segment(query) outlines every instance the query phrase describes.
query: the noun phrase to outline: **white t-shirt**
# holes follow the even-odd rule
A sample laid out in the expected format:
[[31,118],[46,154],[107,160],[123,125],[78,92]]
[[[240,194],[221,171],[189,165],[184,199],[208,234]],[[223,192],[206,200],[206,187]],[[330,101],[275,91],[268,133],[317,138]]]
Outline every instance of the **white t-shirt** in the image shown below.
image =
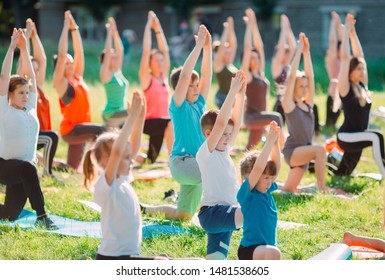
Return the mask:
[[8,104],[8,95],[6,94],[0,97],[0,157],[6,160],[12,159],[16,159],[30,162],[34,164],[36,161],[36,148],[39,129],[39,124],[36,109],[36,93],[31,92],[29,95],[28,101],[24,109],[16,109]]
[[236,196],[239,188],[236,169],[233,161],[230,156],[230,148],[228,145],[225,151],[220,151],[214,150],[211,154],[208,148],[207,139],[201,146],[197,152],[196,159],[201,173],[203,194],[202,193],[201,206],[228,205],[234,206],[238,205]]
[[108,186],[105,177],[105,171],[100,176],[95,185],[94,194],[94,201],[102,208],[101,215],[102,241],[98,249],[98,253],[105,256],[140,255],[142,238],[142,227],[141,212],[138,198],[134,190],[130,184],[129,176],[125,176],[117,178],[113,181],[112,185]]

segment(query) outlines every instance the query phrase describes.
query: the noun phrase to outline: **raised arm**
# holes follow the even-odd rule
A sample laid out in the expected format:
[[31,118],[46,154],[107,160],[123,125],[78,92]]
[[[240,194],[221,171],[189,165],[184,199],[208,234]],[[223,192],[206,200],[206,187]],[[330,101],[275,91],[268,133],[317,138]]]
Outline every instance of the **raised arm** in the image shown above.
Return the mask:
[[[135,124],[135,126],[131,135],[130,141],[131,147],[131,159],[135,159],[141,147],[141,142],[143,131],[145,119],[146,112],[147,108],[146,104],[146,100],[143,94],[140,93],[140,94],[142,101],[143,106],[139,116]],[[135,91],[134,94],[135,95],[137,91]]]
[[304,69],[306,76],[308,80],[308,89],[305,98],[306,103],[310,105],[312,107],[314,103],[315,89],[314,74],[312,62],[310,50],[310,44],[308,39],[305,34],[301,34],[301,38],[299,39],[303,41],[303,51],[304,65]]
[[169,49],[166,38],[159,20],[155,13],[154,14],[154,18],[153,25],[152,27],[155,33],[156,38],[158,47],[161,52],[162,52],[164,59],[164,65],[162,71],[164,75],[168,76],[170,71],[170,60]]
[[288,83],[286,87],[286,91],[283,97],[282,104],[285,113],[289,113],[294,110],[295,106],[294,99],[294,91],[296,80],[296,73],[298,69],[304,44],[302,39],[301,38],[301,32],[300,37],[299,44],[296,50],[292,63],[290,71],[288,75]]
[[196,40],[196,44],[195,46],[187,58],[183,66],[182,70],[180,74],[179,80],[176,86],[173,98],[175,103],[178,107],[182,104],[186,97],[188,88],[191,80],[191,75],[194,68],[199,57],[201,51],[205,42],[206,38],[208,32],[205,26],[201,25],[199,28],[198,34]]
[[225,65],[224,62],[224,58],[227,54],[229,63],[233,63],[235,59],[237,48],[237,40],[234,28],[234,21],[232,17],[228,17],[226,22],[223,23],[223,30],[220,41],[220,45],[218,49],[217,53],[214,59],[214,63],[213,68],[215,72],[221,72]]
[[231,115],[236,95],[244,87],[246,83],[246,78],[244,72],[240,70],[237,72],[236,76],[232,78],[230,89],[226,98],[220,110],[215,122],[214,126],[209,134],[207,138],[207,142],[210,153],[215,149],[225,130],[228,124],[229,119]]
[[[113,143],[111,151],[110,156],[107,163],[105,175],[108,185],[111,185],[116,177],[120,163],[124,154],[125,150],[127,146],[128,139],[133,131],[133,130],[144,107],[143,98],[137,90],[133,96],[131,109],[125,122],[123,128],[122,128],[118,137]],[[132,159],[132,155],[130,155]]]
[[0,95],[3,96],[8,94],[10,77],[11,75],[13,57],[14,55],[14,51],[16,47],[16,42],[18,41],[22,31],[18,30],[14,27],[13,31],[10,44],[4,58],[1,71],[0,82]]
[[59,41],[57,60],[53,76],[53,83],[58,93],[60,99],[67,90],[68,82],[64,75],[65,71],[65,65],[67,60],[68,46],[68,33],[70,24],[69,17],[69,11],[66,11],[64,15],[64,22],[62,32]]
[[337,58],[337,54],[338,50],[337,49],[338,41],[337,26],[339,18],[338,14],[334,11],[331,14],[331,18],[329,30],[328,43],[329,43],[327,51],[327,59],[326,63],[328,68],[332,66],[330,66]]
[[106,30],[105,49],[104,55],[99,74],[100,74],[100,78],[102,82],[102,83],[106,83],[110,81],[112,77],[112,74],[110,68],[110,64],[111,62],[113,49],[112,48],[112,35],[113,31],[110,22],[107,22],[105,25]]
[[258,182],[264,170],[269,159],[270,154],[272,154],[272,159],[277,165],[277,171],[280,167],[280,154],[276,154],[281,151],[279,151],[278,137],[280,132],[280,128],[276,122],[272,121],[270,124],[269,132],[267,137],[266,142],[260,154],[256,160],[254,164],[253,168],[249,176],[249,187],[251,191]]
[[295,53],[297,46],[297,42],[292,29],[291,26],[290,21],[288,17],[286,17],[286,24],[288,29],[287,33],[288,33],[287,37],[289,48],[289,60],[288,64],[291,61]]
[[364,54],[360,41],[356,32],[355,25],[355,21],[354,24],[350,32],[350,40],[352,48],[352,52],[353,56],[360,58],[365,62],[364,64],[365,68],[364,75],[362,79],[362,81],[365,85],[366,87],[368,84],[368,79],[366,67],[366,63],[364,58]]
[[242,74],[245,76],[242,85],[236,96],[231,118],[233,120],[234,124],[233,130],[228,143],[232,147],[235,142],[236,138],[240,130],[244,113],[245,96],[247,85],[247,79],[245,73]]
[[251,9],[247,9],[246,13],[251,21],[252,32],[252,36],[253,44],[256,50],[258,51],[260,59],[260,67],[259,71],[262,76],[266,75],[265,74],[265,57],[264,46],[262,38],[259,29],[256,17],[254,11]]
[[115,19],[111,17],[108,19],[110,24],[112,27],[112,33],[113,43],[117,60],[117,64],[118,64],[117,68],[120,70],[122,69],[124,58],[124,48],[123,43],[120,36]]
[[[36,93],[37,92],[36,83],[36,79],[29,53],[27,46],[28,43],[24,33],[20,28],[21,33],[16,44],[20,51],[21,60],[22,62],[21,66],[22,65],[20,73],[21,75],[26,77],[30,80],[29,91],[32,92]],[[33,106],[36,106],[36,99],[35,102],[31,101],[33,102]]]
[[223,29],[222,34],[220,40],[220,44],[216,53],[213,64],[213,68],[216,73],[221,72],[225,66],[224,59],[226,55],[228,40],[228,30],[229,28],[228,23],[227,21],[223,23]]
[[281,15],[280,28],[280,33],[277,45],[276,46],[276,50],[275,54],[272,59],[271,70],[272,75],[273,79],[277,77],[281,74],[283,66],[283,62],[285,54],[285,44],[287,43],[288,37],[289,28],[288,23],[289,25],[288,19],[286,15]]
[[206,35],[204,44],[203,49],[203,54],[201,68],[201,77],[199,85],[200,93],[205,100],[207,100],[211,85],[212,81],[212,40],[211,35],[207,29],[206,30]]
[[346,16],[343,36],[341,46],[341,62],[340,69],[338,77],[338,89],[339,93],[342,97],[346,96],[348,92],[350,87],[349,74],[349,68],[351,56],[350,54],[349,43],[349,35],[354,25],[355,21],[354,17],[350,14],[347,14]]
[[240,68],[246,73],[247,81],[248,84],[252,79],[252,76],[250,72],[250,62],[252,46],[252,38],[251,21],[249,17],[245,16],[243,19],[246,25],[244,37],[244,46],[242,59]]
[[38,86],[42,88],[45,82],[46,77],[47,59],[45,51],[42,43],[38,34],[37,29],[35,24],[31,19],[32,31],[31,35],[30,37],[32,45],[33,51],[33,56],[34,58],[37,62],[39,66],[36,75],[36,81]]
[[145,26],[143,37],[142,54],[140,67],[139,72],[139,77],[141,85],[142,90],[146,90],[149,86],[151,81],[151,73],[149,64],[150,62],[150,54],[152,45],[151,30],[154,20],[154,12],[150,11],[148,13],[148,17],[147,22]]
[[75,75],[83,76],[84,72],[85,59],[84,58],[84,52],[81,35],[79,30],[79,26],[77,24],[70,11],[68,11],[69,13],[69,25],[71,32],[72,39],[74,51],[74,71]]

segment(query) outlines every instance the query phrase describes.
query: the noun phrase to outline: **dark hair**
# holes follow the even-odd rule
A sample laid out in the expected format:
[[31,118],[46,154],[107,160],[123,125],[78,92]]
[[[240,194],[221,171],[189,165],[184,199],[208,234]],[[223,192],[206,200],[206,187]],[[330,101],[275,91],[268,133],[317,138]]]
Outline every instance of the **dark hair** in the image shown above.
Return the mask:
[[106,52],[105,48],[100,54],[99,57],[99,62],[102,63],[103,63]]
[[[170,80],[172,88],[175,90],[176,87],[178,83],[180,76],[181,72],[183,68],[184,67],[180,66],[178,67],[173,69],[170,76]],[[194,81],[195,81],[199,79],[199,74],[194,70],[192,71],[191,80]]]
[[29,85],[29,80],[25,77],[18,75],[12,75],[10,78],[8,90],[9,92],[13,92],[19,85]]
[[352,57],[350,61],[349,68],[349,75],[357,68],[360,63],[364,64],[365,63],[363,59],[358,57]]
[[[211,129],[214,127],[219,111],[218,109],[210,109],[203,114],[200,120],[200,123],[203,134],[204,133],[206,129]],[[234,126],[234,121],[230,118],[228,122],[228,124]]]
[[[243,180],[247,178],[250,174],[254,166],[256,160],[260,154],[260,152],[253,151],[248,153],[247,153],[240,162],[240,168],[241,176]],[[274,161],[270,160],[268,160],[266,164],[265,168],[262,174],[273,176],[277,176],[277,167]]]

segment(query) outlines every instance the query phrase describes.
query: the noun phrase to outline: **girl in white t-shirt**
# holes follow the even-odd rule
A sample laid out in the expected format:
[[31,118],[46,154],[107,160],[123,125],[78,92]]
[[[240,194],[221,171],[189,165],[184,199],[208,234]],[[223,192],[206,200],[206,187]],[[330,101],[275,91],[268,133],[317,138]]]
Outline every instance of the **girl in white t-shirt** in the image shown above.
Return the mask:
[[102,208],[101,215],[102,241],[98,249],[96,260],[108,260],[123,259],[127,260],[140,259],[154,259],[154,257],[139,257],[141,252],[142,230],[141,210],[138,198],[131,184],[132,180],[132,164],[140,147],[141,138],[143,129],[144,119],[146,109],[144,96],[139,93],[139,91],[134,91],[131,107],[124,125],[119,134],[108,132],[104,133],[98,137],[93,148],[88,151],[85,155],[83,167],[85,178],[85,185],[88,189],[95,175],[95,169],[92,161],[91,156],[96,160],[97,164],[102,170],[94,186],[94,201]]
[[[27,40],[22,29],[18,29],[14,28],[9,47],[3,61],[0,78],[0,180],[0,184],[6,185],[6,193],[4,205],[0,203],[0,219],[6,219],[12,221],[18,218],[28,198],[31,205],[32,209],[36,211],[37,219],[35,224],[50,230],[59,229],[48,216],[45,209],[43,194],[41,190],[36,165],[36,145],[38,136],[39,126],[36,112],[37,100],[37,91],[35,74],[33,70],[27,46]],[[21,58],[20,75],[11,75],[13,55],[16,48],[19,48]]]

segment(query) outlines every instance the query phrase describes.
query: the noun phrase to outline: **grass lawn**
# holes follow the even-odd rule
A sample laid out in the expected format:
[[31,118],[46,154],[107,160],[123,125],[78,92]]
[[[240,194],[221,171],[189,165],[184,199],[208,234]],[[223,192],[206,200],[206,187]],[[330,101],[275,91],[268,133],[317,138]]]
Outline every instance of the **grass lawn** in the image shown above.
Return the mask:
[[[274,195],[278,209],[279,220],[305,224],[301,227],[292,229],[278,228],[278,245],[285,260],[305,260],[319,253],[333,243],[341,241],[343,233],[348,230],[356,234],[381,238],[385,238],[382,230],[384,195],[384,185],[372,179],[356,177],[335,179],[327,175],[327,185],[344,189],[359,196],[354,199],[337,198],[331,195],[317,194],[311,197],[303,196]],[[100,239],[84,237],[78,238],[51,234],[31,229],[26,231],[0,224],[0,259],[11,260],[22,259],[45,260],[73,260],[94,259]],[[41,185],[45,196],[46,206],[49,213],[85,221],[97,221],[101,218],[98,213],[78,202],[78,200],[92,200],[92,194],[83,187],[83,176],[78,174],[55,172],[58,179],[42,178]],[[157,255],[163,252],[174,258],[205,256],[207,238],[204,230],[191,223],[180,223],[180,225],[188,229],[190,233],[178,236],[164,236],[144,240],[142,246],[142,255]],[[102,123],[101,112],[105,103],[104,87],[98,82],[98,70],[100,66],[96,59],[103,45],[86,46],[86,63],[85,80],[89,82],[91,96],[92,120],[97,123]],[[164,192],[172,188],[179,192],[179,186],[171,179],[166,178],[150,182],[138,181],[133,183],[140,200],[144,203],[157,205],[166,203],[163,199]],[[321,122],[325,120],[325,112],[326,96],[320,92],[325,89],[326,73],[323,66],[323,59],[319,59],[315,64],[316,80],[324,86],[317,84],[316,102]],[[48,77],[44,89],[51,101],[51,112],[54,131],[58,131],[61,116],[57,97],[52,85],[52,65],[48,66],[47,73]],[[133,48],[129,65],[125,65],[123,71],[130,82],[130,92],[139,87],[137,80],[137,73],[139,62],[139,49]],[[379,172],[373,160],[371,148],[366,148],[356,172]],[[228,259],[237,260],[237,250],[242,230],[234,232]],[[385,64],[376,62],[369,71],[372,77],[383,77],[381,70]],[[60,139],[56,157],[66,159],[67,145]],[[371,118],[371,126],[385,133],[385,124],[382,120]],[[241,131],[236,142],[236,146],[244,147],[247,140],[247,131]],[[372,110],[383,104],[383,93],[375,93]],[[57,44],[45,44],[48,59],[57,50]],[[283,161],[278,180],[284,181],[288,172],[288,167]],[[315,182],[314,174],[306,173],[301,184],[306,185]],[[323,129],[324,138],[318,137],[315,142],[322,143],[325,138],[332,136],[334,132]],[[212,108],[216,87],[214,83],[208,102],[208,108]],[[167,154],[163,148],[159,160],[167,163]],[[0,203],[4,200],[5,187],[0,185]],[[238,153],[233,157],[236,165],[243,154]],[[143,152],[146,148],[147,138],[143,136]],[[154,219],[159,222],[167,222],[161,216]],[[272,108],[274,101],[273,96],[268,107]],[[4,55],[5,49],[0,47],[0,54]],[[382,80],[376,79],[379,89]],[[145,214],[143,220],[151,220]],[[26,208],[31,209],[28,201]],[[146,165],[142,168],[152,168]],[[338,120],[341,124],[342,117]]]
[[[278,229],[278,245],[282,252],[282,258],[286,260],[305,260],[319,253],[333,243],[340,241],[344,232],[348,230],[361,235],[384,238],[384,234],[381,227],[383,218],[383,184],[369,178],[333,178],[327,175],[327,184],[337,186],[359,196],[354,199],[335,198],[331,195],[319,194],[310,197],[306,196],[274,195],[279,212],[279,220],[300,223],[306,225],[295,229]],[[56,235],[34,230],[23,230],[0,224],[0,259],[38,259],[71,260],[94,259],[100,239],[84,237],[79,238]],[[55,172],[58,179],[44,178],[40,182],[45,195],[46,207],[49,213],[86,221],[97,221],[101,218],[98,213],[82,205],[78,200],[92,200],[92,194],[82,186],[83,179],[82,175]],[[206,235],[203,229],[190,223],[181,223],[180,225],[189,229],[191,233],[178,236],[165,236],[144,240],[142,247],[142,255],[157,255],[163,252],[174,258],[191,257],[204,257],[206,248]],[[173,187],[177,192],[179,187],[172,179],[165,178],[150,182],[138,181],[133,183],[141,202],[151,204],[163,204],[163,193]],[[91,85],[93,121],[101,122],[101,111],[105,102],[103,87],[97,83]],[[44,88],[51,100],[53,124],[56,131],[61,117],[56,96],[52,86],[52,82],[48,81]],[[379,172],[371,156],[371,148],[367,148],[356,170],[358,172]],[[229,259],[238,259],[236,254],[242,230],[234,232],[229,253]],[[325,95],[317,95],[316,101],[318,105],[321,122],[325,120]],[[246,146],[247,133],[242,130],[237,139],[236,146]],[[67,146],[61,141],[56,156],[65,160]],[[385,133],[385,122],[373,118],[371,125]],[[314,183],[314,174],[306,173],[301,183],[306,184]],[[288,167],[284,162],[278,179],[284,181],[287,175]],[[375,93],[373,110],[379,106],[383,94]],[[213,98],[216,87],[214,86],[208,103],[208,107],[213,107]],[[166,152],[163,148],[160,161],[167,162]],[[3,201],[5,188],[1,186],[0,191],[0,201]],[[234,158],[236,165],[243,154],[239,153]],[[161,216],[154,220],[165,222]],[[139,85],[130,84],[131,90]],[[315,142],[323,142],[322,138],[317,138]],[[331,136],[331,131],[323,131]],[[274,103],[272,98],[269,108]],[[150,220],[146,215],[143,220]],[[146,136],[142,137],[146,144]],[[31,209],[28,202],[26,208]],[[142,168],[151,168],[149,165]]]

